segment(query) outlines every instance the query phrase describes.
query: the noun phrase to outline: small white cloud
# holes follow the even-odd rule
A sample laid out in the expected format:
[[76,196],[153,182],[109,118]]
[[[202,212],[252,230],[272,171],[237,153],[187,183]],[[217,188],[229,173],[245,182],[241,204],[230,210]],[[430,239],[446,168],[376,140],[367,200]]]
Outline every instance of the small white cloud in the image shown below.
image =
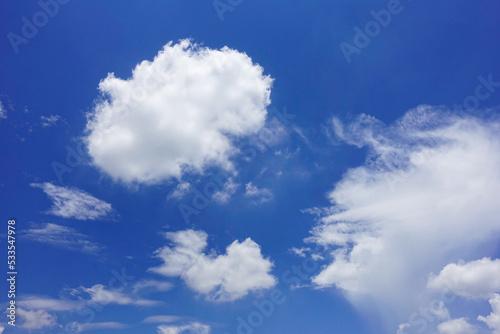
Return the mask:
[[154,316],[150,316],[144,319],[143,322],[144,323],[169,323],[177,321],[181,319],[182,318],[178,316],[166,315],[156,315]]
[[81,287],[73,290],[73,294],[81,294],[90,297],[87,302],[103,305],[111,304],[124,305],[147,306],[153,306],[159,303],[156,301],[137,298],[133,298],[129,296],[121,291],[115,290],[111,290],[107,289],[104,285],[100,284],[96,284],[90,288]]
[[225,182],[225,183],[222,189],[218,191],[213,195],[212,199],[216,202],[220,204],[224,204],[228,202],[233,194],[234,194],[239,186],[239,184],[235,183],[231,177]]
[[7,117],[7,112],[3,105],[3,104],[0,100],[0,119],[6,119]]
[[492,308],[492,310],[491,314],[485,317],[480,315],[477,319],[487,324],[489,328],[493,330],[492,334],[500,334],[500,294],[495,294],[489,301],[490,304]]
[[19,301],[18,302],[19,306],[25,309],[30,310],[41,310],[58,312],[61,311],[72,311],[80,308],[81,304],[76,301],[60,299],[56,299],[41,297],[32,296],[28,296]]
[[272,199],[273,195],[271,190],[267,188],[259,188],[256,186],[251,182],[250,182],[245,185],[245,196],[253,199],[255,204],[256,203],[262,203],[270,201]]
[[172,193],[168,195],[167,199],[171,199],[171,198],[175,199],[179,199],[184,197],[189,191],[191,188],[191,184],[187,182],[183,182],[177,185],[177,186]]
[[445,266],[437,276],[431,276],[428,282],[427,287],[434,290],[449,291],[456,295],[468,298],[490,298],[496,292],[500,292],[500,259],[491,260],[490,258],[484,258],[479,260],[469,262],[465,264],[449,264]]
[[30,330],[34,330],[41,329],[47,327],[51,328],[57,325],[57,317],[48,313],[47,311],[43,310],[26,310],[18,307],[16,311],[17,316],[23,321],[20,327]]
[[43,127],[49,127],[53,126],[61,119],[59,115],[52,115],[47,117],[45,116],[41,116],[42,126]]
[[408,323],[403,323],[405,324],[400,324],[398,327],[397,333],[395,334],[404,334],[405,329],[410,328],[411,325]]
[[241,243],[235,241],[227,247],[226,255],[217,255],[212,251],[208,255],[203,252],[207,246],[207,234],[202,231],[187,230],[183,231],[167,233],[166,238],[173,242],[173,247],[164,247],[156,251],[156,256],[164,261],[163,265],[149,269],[159,274],[170,277],[181,277],[190,288],[197,292],[206,295],[211,301],[230,301],[242,298],[252,291],[272,288],[276,283],[276,278],[270,274],[273,264],[261,254],[260,246],[249,238]]
[[289,251],[294,254],[300,257],[306,257],[307,253],[311,251],[312,250],[308,247],[304,247],[300,248],[292,247]]
[[129,183],[134,182],[152,184],[172,178],[180,179],[185,172],[202,173],[207,166],[217,166],[227,170],[233,169],[229,158],[237,152],[232,140],[256,134],[265,124],[273,79],[263,74],[263,68],[255,63],[245,54],[226,47],[218,51],[194,44],[189,40],[183,40],[176,44],[168,43],[152,61],[143,61],[133,70],[132,77],[126,80],[115,77],[112,73],[99,83],[99,89],[105,97],[95,107],[89,117],[86,139],[89,153],[95,165],[114,179]]
[[91,220],[102,219],[110,215],[113,211],[111,204],[107,203],[92,196],[80,190],[73,188],[55,186],[55,185],[46,182],[37,184],[35,183],[31,184],[32,187],[41,188],[50,198],[53,202],[53,206],[47,213],[65,218],[74,218],[80,220]]
[[457,318],[459,319],[454,319],[441,323],[437,326],[439,334],[475,334],[478,332],[477,329],[464,318]]
[[143,290],[147,290],[163,292],[171,290],[173,288],[173,284],[168,282],[163,281],[149,280],[144,280],[136,283],[133,288],[133,293],[136,294],[142,291]]
[[111,322],[89,323],[78,323],[76,322],[71,325],[71,330],[75,332],[83,332],[91,330],[116,329],[114,330],[120,329],[124,329],[128,328],[128,325],[121,323],[115,322]]
[[34,241],[69,250],[74,250],[89,254],[99,254],[104,248],[102,245],[89,241],[87,236],[77,232],[76,229],[66,227],[50,223],[48,223],[26,230],[20,232],[20,236],[28,240]]
[[210,326],[202,324],[197,322],[194,322],[187,325],[177,326],[163,325],[158,327],[158,334],[210,334],[211,330]]

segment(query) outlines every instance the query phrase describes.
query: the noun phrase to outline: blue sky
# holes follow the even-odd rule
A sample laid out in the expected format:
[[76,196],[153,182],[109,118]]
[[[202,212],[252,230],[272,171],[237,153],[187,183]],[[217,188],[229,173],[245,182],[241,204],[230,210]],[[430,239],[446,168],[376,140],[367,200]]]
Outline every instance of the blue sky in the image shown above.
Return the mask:
[[[499,3],[492,1],[263,1],[259,0],[181,1],[5,1],[0,3],[0,115],[1,161],[0,198],[3,226],[1,244],[7,261],[7,220],[16,219],[16,327],[11,326],[5,312],[0,320],[0,333],[193,333],[197,334],[304,333],[500,333],[500,229],[498,197],[500,186],[500,126]],[[7,286],[2,283],[1,307],[8,306]]]

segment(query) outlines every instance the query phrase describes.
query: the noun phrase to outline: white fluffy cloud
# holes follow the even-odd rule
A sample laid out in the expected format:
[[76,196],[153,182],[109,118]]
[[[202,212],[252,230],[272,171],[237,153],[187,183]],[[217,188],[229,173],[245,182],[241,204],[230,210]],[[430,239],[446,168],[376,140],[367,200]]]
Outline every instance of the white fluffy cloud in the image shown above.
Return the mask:
[[74,229],[50,223],[44,224],[21,232],[21,237],[30,240],[69,250],[74,250],[89,254],[99,254],[104,248],[103,246],[88,240],[88,237],[78,232]]
[[239,184],[234,182],[232,177],[231,177],[227,179],[227,180],[224,184],[223,188],[215,192],[213,196],[212,195],[212,200],[220,204],[223,204],[228,202],[233,194],[234,194],[239,186]]
[[484,258],[479,260],[469,262],[465,264],[456,264],[454,263],[446,265],[437,276],[431,276],[428,283],[428,288],[436,290],[448,290],[456,295],[468,298],[490,298],[496,292],[500,292],[500,259],[492,260],[489,258]]
[[306,241],[326,248],[325,256],[330,256],[331,261],[312,281],[320,288],[335,286],[344,290],[347,296],[358,306],[370,299],[380,310],[387,310],[396,331],[395,318],[405,320],[418,306],[417,301],[426,289],[428,275],[461,258],[482,258],[493,244],[500,230],[499,219],[498,191],[500,187],[500,122],[493,120],[487,123],[471,117],[457,116],[425,105],[409,112],[392,126],[386,126],[372,117],[364,115],[347,127],[337,121],[333,122],[336,133],[342,140],[359,147],[368,146],[369,154],[365,165],[348,170],[328,196],[333,206],[325,210],[311,210],[322,214]]
[[464,318],[459,318],[457,319],[449,320],[445,322],[441,323],[437,326],[439,334],[475,334],[479,331]]
[[43,310],[25,310],[22,308],[17,308],[16,312],[22,321],[20,327],[25,328],[29,330],[33,330],[40,329],[47,327],[51,328],[57,325],[57,317],[48,313],[47,311]]
[[227,247],[226,254],[217,256],[212,251],[208,255],[203,252],[207,246],[207,234],[202,231],[186,230],[173,233],[167,233],[165,237],[174,243],[172,247],[164,247],[158,250],[156,254],[165,263],[149,270],[170,277],[180,276],[192,290],[206,295],[212,301],[231,301],[244,297],[251,291],[272,288],[276,283],[276,279],[270,274],[273,264],[261,254],[260,246],[249,238],[242,242],[235,241]]
[[267,202],[271,200],[273,196],[272,191],[268,188],[259,188],[256,186],[251,182],[250,182],[246,184],[245,189],[245,196],[252,199],[254,203],[262,203]]
[[492,310],[491,314],[485,317],[484,316],[480,316],[479,315],[478,320],[482,321],[487,324],[489,328],[493,330],[492,334],[500,334],[500,294],[495,294],[489,301],[490,304],[492,308]]
[[210,334],[211,330],[210,326],[202,324],[198,322],[194,322],[187,325],[177,326],[163,325],[158,327],[158,334],[195,334]]
[[255,134],[263,127],[270,102],[271,77],[263,75],[263,68],[256,64],[245,54],[226,47],[215,50],[197,45],[188,40],[183,40],[176,44],[168,43],[152,61],[144,61],[137,65],[129,79],[116,78],[112,73],[98,85],[105,98],[95,106],[87,125],[87,137],[88,151],[95,165],[114,179],[126,182],[156,183],[173,177],[180,178],[185,171],[202,172],[205,167],[212,165],[231,169],[229,158],[236,150],[233,144],[233,139]]
[[111,204],[107,203],[92,196],[83,191],[73,188],[55,186],[55,185],[45,182],[47,183],[34,183],[30,186],[37,188],[41,188],[50,198],[53,202],[53,206],[47,213],[65,218],[74,218],[80,220],[93,220],[105,218],[113,212]]

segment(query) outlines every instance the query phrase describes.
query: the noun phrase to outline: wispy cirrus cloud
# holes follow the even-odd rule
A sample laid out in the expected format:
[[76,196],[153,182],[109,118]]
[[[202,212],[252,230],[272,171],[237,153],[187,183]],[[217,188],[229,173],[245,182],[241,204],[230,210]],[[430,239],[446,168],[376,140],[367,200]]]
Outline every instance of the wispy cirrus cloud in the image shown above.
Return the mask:
[[168,323],[177,321],[181,319],[182,318],[178,316],[166,315],[153,315],[155,316],[150,316],[144,319],[143,322],[146,323]]
[[181,325],[177,326],[171,325],[163,325],[158,327],[158,334],[211,334],[211,327],[198,322],[193,322],[186,325]]
[[94,330],[114,330],[125,329],[129,327],[129,325],[117,322],[106,322],[82,323],[74,322],[70,327],[71,331],[79,333],[82,332],[90,331]]
[[3,105],[3,104],[0,100],[0,120],[3,119],[7,118],[7,112],[4,106]]
[[64,187],[56,186],[50,183],[47,182],[43,183],[32,183],[31,186],[35,188],[40,188],[46,193],[53,202],[53,206],[46,213],[65,218],[74,218],[80,220],[90,220],[103,219],[113,214],[113,210],[111,204],[105,202],[92,196],[85,192],[75,188]]
[[152,306],[160,304],[158,301],[150,300],[132,296],[122,291],[116,290],[111,290],[101,284],[97,284],[89,288],[82,287],[72,290],[71,293],[76,296],[80,296],[89,303],[93,303],[101,305],[115,304],[119,305]]
[[20,231],[20,237],[24,239],[49,245],[67,250],[80,251],[84,253],[96,255],[102,252],[105,248],[105,247],[97,243],[90,241],[88,237],[76,231],[76,229],[50,223],[35,225],[29,229]]
[[42,123],[41,122],[42,127],[51,127],[55,125],[56,125],[57,122],[61,120],[61,117],[58,115],[52,115],[48,116],[40,116]]

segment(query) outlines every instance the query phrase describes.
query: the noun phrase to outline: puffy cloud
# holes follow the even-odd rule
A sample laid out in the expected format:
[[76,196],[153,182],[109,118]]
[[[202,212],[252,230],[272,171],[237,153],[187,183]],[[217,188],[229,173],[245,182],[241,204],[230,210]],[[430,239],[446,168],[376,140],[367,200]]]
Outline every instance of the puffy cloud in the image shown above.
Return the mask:
[[325,248],[324,255],[332,259],[312,281],[319,288],[334,286],[341,288],[352,302],[361,307],[370,300],[374,308],[385,310],[392,324],[399,323],[423,301],[429,274],[460,258],[478,258],[486,255],[499,231],[498,218],[500,214],[497,197],[500,186],[500,122],[493,119],[487,122],[468,116],[457,116],[443,110],[423,106],[409,112],[392,126],[386,126],[372,117],[363,115],[348,127],[334,120],[334,127],[338,136],[347,142],[358,147],[367,146],[369,154],[364,165],[348,170],[328,196],[333,206],[324,210],[311,210],[321,215],[306,242],[313,243]]
[[244,297],[251,291],[272,288],[276,283],[276,279],[269,273],[273,266],[270,260],[264,258],[261,253],[260,246],[249,238],[242,242],[235,241],[227,247],[225,255],[217,255],[212,252],[208,255],[203,253],[207,245],[207,234],[202,231],[187,230],[183,231],[167,233],[165,237],[174,243],[172,247],[164,247],[157,250],[156,255],[165,262],[161,266],[149,269],[159,274],[171,277],[180,276],[192,290],[206,295],[212,301],[231,301]]
[[240,185],[234,182],[232,177],[231,177],[227,179],[227,180],[224,184],[223,188],[215,192],[212,198],[214,201],[220,204],[224,204],[228,202],[233,194],[234,194],[239,186]]
[[80,220],[91,220],[102,219],[104,218],[113,212],[111,204],[107,203],[92,196],[83,191],[73,188],[55,186],[55,185],[46,182],[47,183],[34,183],[30,186],[37,188],[41,188],[50,198],[53,202],[53,206],[47,213],[65,218],[74,218]]
[[115,77],[112,73],[99,83],[99,89],[106,96],[95,107],[89,116],[86,139],[89,153],[95,165],[114,179],[125,182],[156,183],[173,177],[180,178],[186,171],[201,172],[208,166],[217,166],[231,170],[230,156],[237,151],[233,144],[234,139],[255,134],[263,127],[270,102],[271,77],[263,75],[263,68],[255,63],[245,54],[227,47],[215,50],[197,45],[188,40],[183,40],[176,44],[168,43],[152,61],[143,61],[134,68],[131,78],[125,80]]
[[492,310],[491,314],[485,317],[484,316],[480,316],[479,315],[478,320],[482,321],[487,324],[489,328],[493,330],[492,334],[500,334],[500,294],[495,294],[489,301],[490,304],[492,308]]
[[245,196],[253,199],[255,204],[256,203],[262,203],[270,201],[272,199],[273,195],[270,189],[266,188],[259,188],[256,186],[251,182],[250,182],[246,184],[245,189]]
[[33,330],[40,329],[47,327],[51,328],[57,325],[57,317],[48,313],[47,311],[43,310],[26,310],[18,307],[16,311],[17,315],[22,319],[22,323],[19,327],[25,328],[29,330]]
[[484,258],[479,260],[469,262],[465,264],[456,264],[454,263],[446,265],[437,276],[430,276],[427,287],[435,290],[448,290],[456,295],[468,298],[489,298],[496,292],[500,292],[500,259],[491,260],[490,258]]
[[475,334],[479,331],[464,318],[459,318],[457,319],[449,320],[445,322],[441,323],[437,326],[439,334]]
[[171,326],[163,325],[158,327],[158,334],[180,334],[184,333],[197,334],[210,334],[211,330],[210,326],[202,324],[198,322],[194,322],[187,325],[179,326]]
[[75,250],[90,254],[99,254],[104,248],[103,246],[88,240],[88,237],[78,232],[74,229],[50,223],[48,223],[20,232],[22,238],[29,240],[34,241],[69,250]]

